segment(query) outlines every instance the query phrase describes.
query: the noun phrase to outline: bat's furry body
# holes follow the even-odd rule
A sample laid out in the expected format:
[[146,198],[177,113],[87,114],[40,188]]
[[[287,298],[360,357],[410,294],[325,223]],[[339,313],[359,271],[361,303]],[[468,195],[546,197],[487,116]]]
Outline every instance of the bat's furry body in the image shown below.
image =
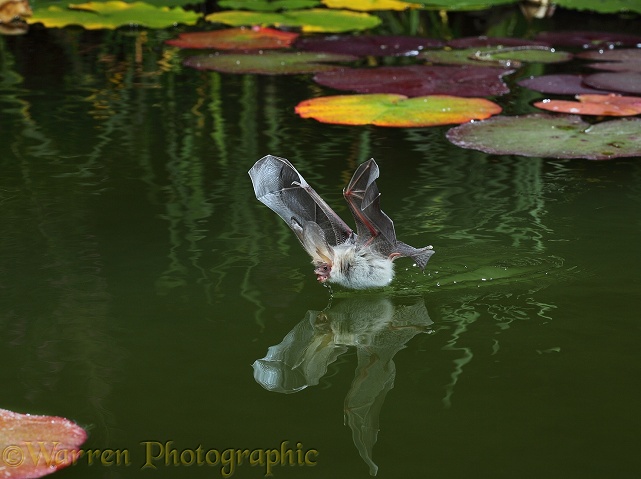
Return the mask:
[[375,182],[379,175],[378,164],[372,159],[360,165],[343,193],[356,222],[356,233],[332,210],[308,184],[288,160],[268,155],[256,162],[249,172],[257,198],[280,216],[295,233],[305,249],[312,257],[317,279],[322,282],[327,281],[356,289],[363,289],[384,286],[390,283],[394,276],[393,261],[399,257],[411,257],[422,270],[434,251],[431,246],[418,249],[397,240],[392,220],[379,208],[380,194]]

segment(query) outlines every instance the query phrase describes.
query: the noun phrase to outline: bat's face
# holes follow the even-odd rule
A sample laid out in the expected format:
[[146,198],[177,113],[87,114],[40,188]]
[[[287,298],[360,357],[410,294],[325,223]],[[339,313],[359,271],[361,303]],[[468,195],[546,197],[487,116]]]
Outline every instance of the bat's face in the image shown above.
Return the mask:
[[313,271],[317,276],[317,280],[322,283],[326,282],[330,277],[331,270],[332,268],[331,264],[324,262],[316,263],[317,268]]

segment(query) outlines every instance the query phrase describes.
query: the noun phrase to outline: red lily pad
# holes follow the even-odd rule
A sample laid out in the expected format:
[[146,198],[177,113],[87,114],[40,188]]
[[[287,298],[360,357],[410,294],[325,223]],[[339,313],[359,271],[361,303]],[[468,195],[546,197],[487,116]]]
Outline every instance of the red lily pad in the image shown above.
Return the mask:
[[472,122],[450,129],[446,135],[448,140],[459,147],[479,150],[490,154],[556,158],[583,158],[597,160],[641,156],[641,118],[623,118],[595,124],[586,123],[577,115],[565,115],[533,114],[521,116],[498,116],[479,122]]
[[268,51],[254,54],[224,54],[202,55],[186,58],[183,65],[202,70],[210,70],[228,73],[245,74],[263,74],[270,75],[311,73],[344,69],[344,67],[326,64],[323,62],[343,62],[356,60],[356,57],[345,55],[305,52],[273,52]]
[[559,51],[543,46],[527,46],[505,47],[493,47],[473,48],[457,50],[431,50],[420,53],[418,57],[434,63],[457,65],[471,65],[476,66],[483,65],[501,68],[519,68],[523,62],[538,63],[556,63],[569,61],[572,57],[571,53]]
[[202,49],[239,50],[266,49],[288,48],[299,35],[298,33],[286,32],[269,28],[255,26],[251,28],[235,28],[220,30],[201,32],[181,33],[177,39],[166,40],[167,44],[181,48]]
[[467,97],[498,96],[510,91],[501,78],[505,75],[510,74],[514,70],[502,70],[490,67],[434,66],[413,65],[396,67],[382,67],[362,69],[347,69],[318,73],[313,77],[316,82],[326,86],[341,90],[349,90],[361,93],[392,93],[405,95],[410,97],[432,95],[449,95]]
[[414,55],[425,48],[439,47],[444,44],[439,40],[420,37],[406,36],[360,35],[328,35],[326,36],[317,36],[298,39],[295,44],[296,48],[306,51],[327,52],[363,56],[391,56]]
[[432,126],[466,122],[475,119],[487,118],[502,111],[500,106],[488,100],[480,98],[466,98],[440,95],[409,98],[403,95],[385,94],[371,94],[367,95],[345,95],[321,97],[303,101],[296,106],[295,112],[303,118],[313,118],[323,123],[350,125],[372,125],[392,127],[417,127]]
[[37,478],[54,472],[71,464],[80,457],[79,447],[85,442],[87,436],[85,430],[74,423],[64,418],[48,416],[36,416],[17,413],[0,408],[0,477],[7,479],[24,479]]
[[564,113],[587,115],[610,116],[631,116],[641,114],[641,97],[631,97],[615,95],[579,95],[576,97],[578,101],[552,100],[546,100],[534,103],[534,106],[545,110]]
[[612,93],[612,91],[593,88],[584,84],[585,75],[571,74],[553,74],[551,75],[543,75],[521,80],[516,83],[521,86],[536,91],[548,94],[568,94],[572,95],[581,94],[605,94]]
[[500,46],[507,47],[532,46],[549,46],[549,44],[543,41],[528,40],[510,37],[497,37],[478,36],[474,37],[464,37],[452,40],[447,43],[448,46],[452,48],[461,49],[481,47],[496,47]]
[[641,94],[641,73],[625,71],[623,72],[609,72],[597,73],[589,75],[584,78],[584,83],[589,86],[594,88],[634,94]]
[[568,47],[579,47],[587,49],[597,48],[628,47],[637,47],[641,46],[641,36],[619,33],[588,31],[559,31],[557,32],[541,32],[535,36],[535,40],[542,41],[552,45]]

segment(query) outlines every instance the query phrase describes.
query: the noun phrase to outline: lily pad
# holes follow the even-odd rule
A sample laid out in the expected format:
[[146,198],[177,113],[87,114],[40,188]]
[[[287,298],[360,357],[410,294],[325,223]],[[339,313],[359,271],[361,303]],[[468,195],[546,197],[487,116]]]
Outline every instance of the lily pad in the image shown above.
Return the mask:
[[559,31],[555,32],[541,32],[536,35],[535,40],[539,41],[543,41],[551,45],[567,47],[579,47],[587,49],[609,48],[625,46],[630,47],[637,47],[641,46],[641,36],[619,33],[591,31]]
[[177,39],[166,40],[167,44],[181,48],[202,49],[239,50],[266,49],[275,49],[289,47],[300,34],[289,32],[285,32],[269,28],[257,27],[251,28],[235,28],[213,31],[185,33],[181,33]]
[[624,71],[625,72],[609,72],[597,73],[589,75],[584,78],[584,83],[593,88],[636,94],[641,94],[641,73]]
[[579,116],[571,115],[562,116],[543,114],[532,114],[521,116],[499,116],[482,121],[465,124],[451,129],[447,133],[448,140],[459,147],[479,150],[490,154],[556,158],[581,158],[601,160],[623,157],[641,156],[641,118],[626,118],[591,124],[584,122]]
[[267,51],[262,53],[250,54],[222,54],[198,55],[185,59],[184,65],[201,70],[211,70],[228,73],[245,74],[265,74],[269,75],[310,73],[340,69],[345,67],[325,64],[324,62],[341,62],[357,60],[356,57],[345,55],[305,52],[273,52]]
[[362,11],[389,10],[402,11],[411,8],[422,8],[422,4],[412,3],[399,0],[322,0],[323,4],[330,8],[345,8],[353,10]]
[[551,75],[542,75],[521,80],[516,83],[521,86],[536,91],[548,94],[568,94],[572,95],[581,94],[608,94],[612,91],[592,88],[584,84],[585,75],[571,74],[553,74]]
[[80,457],[79,447],[85,442],[87,435],[83,429],[69,420],[59,417],[28,415],[0,409],[0,450],[3,454],[0,458],[0,477],[7,479],[18,479],[37,478],[52,473],[73,463],[74,459]]
[[305,32],[341,32],[370,29],[378,26],[381,22],[380,18],[366,13],[343,10],[317,9],[307,9],[305,10],[292,10],[281,13],[240,11],[236,10],[213,13],[206,16],[206,21],[222,23],[233,26],[253,25],[299,27]]
[[439,40],[419,37],[405,36],[361,35],[329,35],[300,38],[295,43],[296,48],[307,51],[328,52],[364,56],[396,56],[417,54],[421,50],[430,47],[439,47],[444,43]]
[[631,97],[615,95],[577,95],[577,101],[553,100],[546,100],[534,103],[535,107],[550,111],[586,115],[613,116],[631,116],[641,114],[641,97]]
[[536,46],[502,47],[494,47],[476,48],[453,50],[424,51],[417,56],[434,63],[457,65],[482,65],[503,68],[519,68],[523,62],[538,63],[556,63],[569,61],[573,56],[568,52],[556,51],[548,47]]
[[604,13],[633,12],[641,13],[641,3],[635,0],[561,0],[555,0],[555,4],[564,8],[584,10],[589,10],[593,12]]
[[217,3],[222,8],[230,9],[249,10],[255,11],[274,12],[280,10],[289,10],[309,8],[318,6],[320,4],[320,0],[222,0]]
[[593,68],[597,69],[613,71],[632,71],[641,72],[641,49],[633,49],[596,50],[582,52],[577,55],[578,58],[592,60],[597,60],[600,62],[587,65]]
[[477,36],[475,37],[464,37],[452,40],[448,42],[448,46],[452,48],[461,49],[483,47],[511,47],[534,46],[551,46],[545,42],[509,37],[499,37]]
[[296,106],[295,111],[303,118],[313,118],[324,123],[348,125],[372,125],[392,127],[417,127],[432,126],[466,122],[475,119],[487,118],[501,112],[501,107],[491,101],[480,98],[465,98],[449,96],[429,96],[410,98],[403,95],[385,94],[372,94],[370,95],[345,95],[321,97],[303,101]]
[[86,29],[112,29],[124,26],[134,25],[151,28],[165,28],[173,26],[178,23],[193,25],[201,18],[197,13],[185,11],[181,8],[158,7],[142,2],[127,3],[119,0],[113,0],[104,2],[91,2],[80,4],[70,4],[67,9],[55,6],[34,9],[33,22],[39,22],[50,28],[59,28],[71,25],[80,25]]
[[365,68],[367,69],[346,69],[320,73],[313,77],[316,82],[326,86],[341,90],[349,90],[361,93],[392,93],[405,95],[409,97],[431,95],[448,95],[468,97],[498,96],[510,91],[501,78],[505,75],[512,73],[512,70],[504,70],[488,67],[434,66],[412,65],[410,66]]

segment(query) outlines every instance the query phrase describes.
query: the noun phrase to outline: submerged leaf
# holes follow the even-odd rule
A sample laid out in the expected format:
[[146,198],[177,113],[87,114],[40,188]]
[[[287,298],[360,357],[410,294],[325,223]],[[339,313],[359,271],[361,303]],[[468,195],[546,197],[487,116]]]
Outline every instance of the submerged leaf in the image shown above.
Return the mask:
[[479,150],[490,154],[558,158],[582,158],[600,160],[622,157],[641,156],[641,119],[633,118],[618,119],[591,125],[582,121],[580,117],[572,115],[563,116],[543,114],[534,114],[521,116],[499,116],[482,121],[465,124],[451,129],[447,133],[448,140],[459,147]]
[[166,40],[167,44],[181,48],[204,49],[239,50],[264,49],[275,49],[289,47],[300,34],[289,32],[285,32],[269,28],[257,27],[251,28],[234,28],[221,30],[201,32],[181,33],[177,39]]
[[475,119],[487,118],[492,115],[500,113],[501,107],[488,100],[480,98],[465,98],[449,96],[430,96],[410,98],[403,95],[385,94],[372,94],[370,95],[345,95],[321,97],[303,101],[297,105],[295,111],[303,118],[313,118],[324,123],[351,125],[371,125],[394,127],[423,127],[466,122]]
[[500,78],[514,71],[504,70],[486,67],[435,66],[411,65],[413,66],[367,68],[368,69],[348,69],[316,74],[314,80],[323,85],[342,90],[350,90],[362,93],[394,93],[408,96],[447,95],[470,97],[492,96],[501,95],[510,91]]
[[322,71],[328,71],[345,68],[337,65],[328,65],[323,62],[341,62],[357,60],[355,57],[345,55],[305,52],[274,52],[268,51],[263,53],[249,54],[226,54],[198,55],[185,59],[184,65],[201,70],[212,70],[221,72],[243,74],[247,73],[275,75],[280,74],[291,74],[312,73]]
[[235,26],[251,25],[300,27],[305,32],[342,32],[374,28],[382,22],[378,17],[365,13],[342,10],[316,9],[308,9],[306,10],[293,10],[281,13],[274,13],[239,11],[229,11],[213,13],[206,16],[206,21],[217,22]]
[[615,95],[577,95],[577,101],[551,100],[546,100],[534,103],[534,106],[545,110],[566,113],[586,115],[613,116],[631,116],[641,114],[641,97],[630,97]]
[[406,36],[362,35],[328,35],[326,36],[316,36],[298,39],[295,44],[296,48],[307,51],[328,52],[364,56],[393,56],[415,54],[427,47],[439,47],[443,43],[439,40],[420,37]]
[[[3,454],[0,458],[0,477],[7,479],[21,479],[36,478],[52,473],[73,463],[80,455],[79,447],[85,442],[87,435],[83,428],[68,420],[60,417],[44,416],[21,414],[6,410],[0,408],[0,450]],[[42,450],[47,451],[48,455],[44,453],[38,454]]]

